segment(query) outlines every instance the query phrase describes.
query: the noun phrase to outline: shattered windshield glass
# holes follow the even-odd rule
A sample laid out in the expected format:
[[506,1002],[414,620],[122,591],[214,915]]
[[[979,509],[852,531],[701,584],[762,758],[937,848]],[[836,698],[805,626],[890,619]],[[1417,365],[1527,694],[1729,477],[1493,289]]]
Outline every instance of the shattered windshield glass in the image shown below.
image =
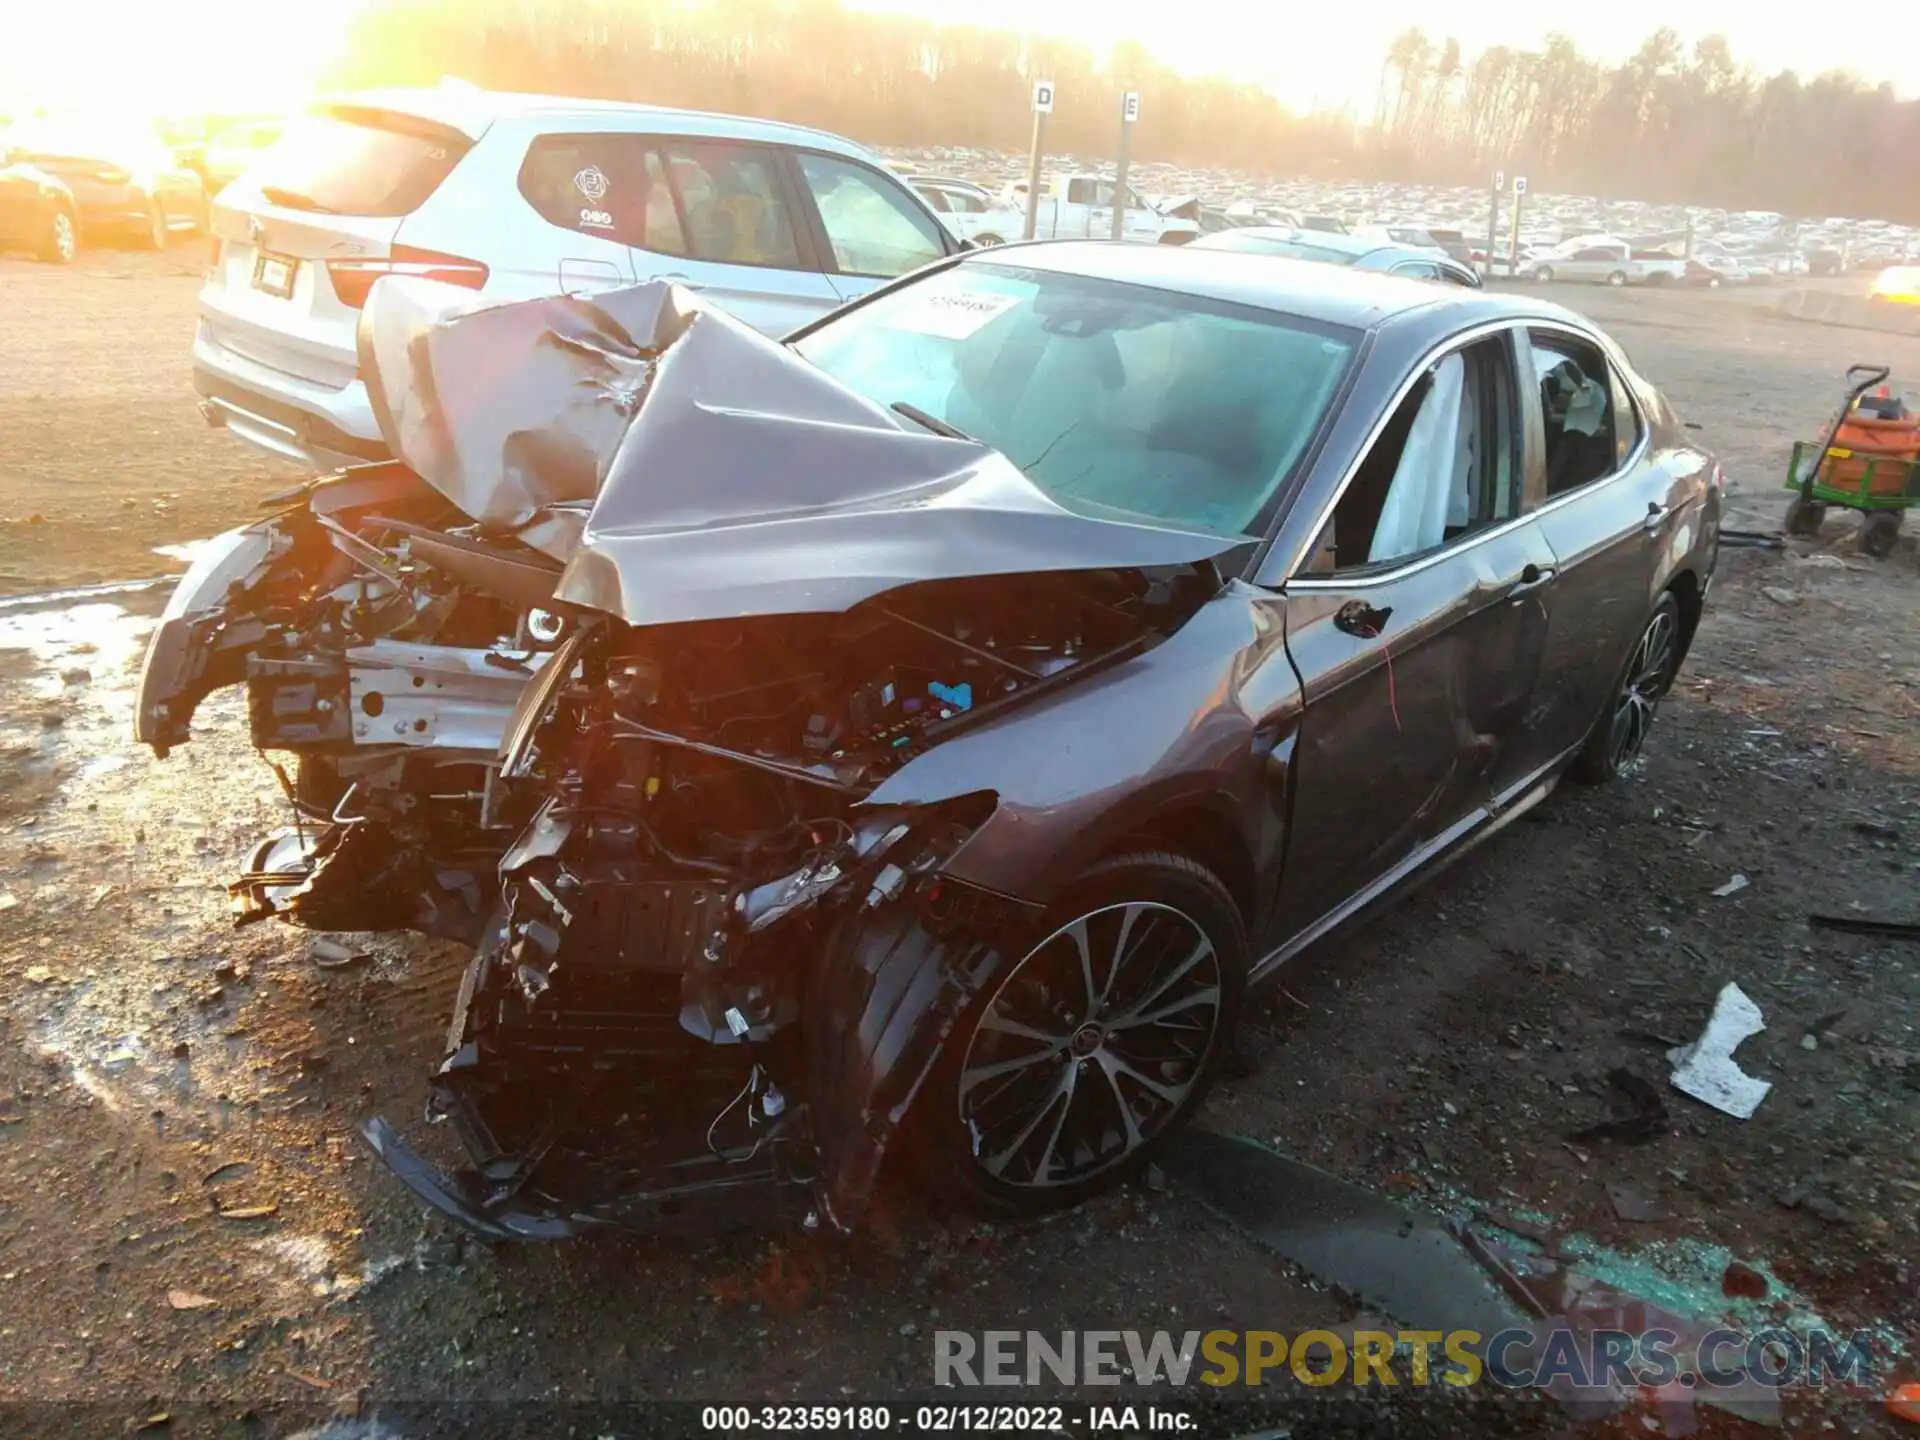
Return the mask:
[[1354,336],[1301,320],[1156,289],[1002,265],[973,263],[952,268],[855,309],[796,342],[798,353],[846,385],[882,405],[958,430],[1000,451],[1053,501],[1070,510],[1228,535],[1255,534],[1321,418],[1353,354]]

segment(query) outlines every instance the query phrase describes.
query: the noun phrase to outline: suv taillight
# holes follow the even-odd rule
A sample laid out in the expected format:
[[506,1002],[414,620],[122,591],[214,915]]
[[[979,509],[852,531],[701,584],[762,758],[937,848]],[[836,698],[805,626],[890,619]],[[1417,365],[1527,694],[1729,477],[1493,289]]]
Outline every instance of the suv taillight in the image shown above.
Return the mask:
[[489,268],[484,263],[460,257],[397,244],[388,258],[327,260],[326,267],[337,297],[350,308],[362,309],[375,281],[386,275],[408,275],[437,280],[475,290],[481,289],[489,277]]

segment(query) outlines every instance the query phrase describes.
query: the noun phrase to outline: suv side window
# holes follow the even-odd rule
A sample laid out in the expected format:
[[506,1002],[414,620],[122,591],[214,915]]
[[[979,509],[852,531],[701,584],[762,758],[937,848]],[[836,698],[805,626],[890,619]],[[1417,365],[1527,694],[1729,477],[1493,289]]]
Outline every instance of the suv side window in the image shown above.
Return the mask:
[[641,141],[630,135],[602,133],[570,135],[542,135],[533,140],[519,170],[518,188],[530,206],[548,222],[560,227],[632,245],[646,244],[648,204],[641,192]]
[[1311,575],[1385,566],[1410,559],[1517,516],[1520,502],[1519,426],[1511,347],[1506,336],[1495,336],[1463,347],[1434,362],[1413,385],[1352,477],[1307,565]]
[[816,206],[839,272],[854,275],[891,278],[942,257],[947,248],[934,220],[893,180],[861,163],[811,152],[797,153],[799,168]]
[[760,148],[720,143],[661,142],[659,153],[665,177],[678,201],[690,257],[716,263],[796,269],[800,264],[791,211],[780,187],[774,155]]
[[1399,262],[1392,267],[1392,273],[1399,275],[1427,279],[1434,279],[1439,277],[1440,272],[1437,266],[1430,262],[1418,260]]
[[1095,189],[1093,179],[1086,177],[1077,177],[1069,180],[1067,202],[1071,204],[1091,204],[1095,202]]
[[[1594,346],[1562,331],[1535,331],[1529,334],[1544,423],[1546,454],[1546,496],[1551,500],[1616,472],[1625,454],[1616,445],[1617,418],[1610,365]],[[1631,449],[1632,424],[1625,425]]]

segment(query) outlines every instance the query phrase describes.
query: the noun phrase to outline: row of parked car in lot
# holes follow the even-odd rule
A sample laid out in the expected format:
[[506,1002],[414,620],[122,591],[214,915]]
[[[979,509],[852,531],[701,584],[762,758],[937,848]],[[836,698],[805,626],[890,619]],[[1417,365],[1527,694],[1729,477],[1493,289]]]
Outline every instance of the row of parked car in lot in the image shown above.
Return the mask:
[[23,250],[51,263],[71,263],[82,243],[116,242],[161,249],[177,234],[197,234],[207,229],[211,198],[282,133],[280,120],[252,117],[193,132],[150,130],[134,125],[65,121],[37,121],[0,126],[0,249]]

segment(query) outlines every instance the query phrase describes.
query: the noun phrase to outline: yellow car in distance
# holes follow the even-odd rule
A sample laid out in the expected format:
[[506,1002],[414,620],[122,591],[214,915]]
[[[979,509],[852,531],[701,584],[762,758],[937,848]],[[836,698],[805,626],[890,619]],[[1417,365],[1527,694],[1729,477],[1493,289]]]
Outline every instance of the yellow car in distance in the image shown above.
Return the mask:
[[1870,300],[1881,303],[1894,303],[1920,306],[1920,265],[1903,265],[1882,270],[1870,293]]

